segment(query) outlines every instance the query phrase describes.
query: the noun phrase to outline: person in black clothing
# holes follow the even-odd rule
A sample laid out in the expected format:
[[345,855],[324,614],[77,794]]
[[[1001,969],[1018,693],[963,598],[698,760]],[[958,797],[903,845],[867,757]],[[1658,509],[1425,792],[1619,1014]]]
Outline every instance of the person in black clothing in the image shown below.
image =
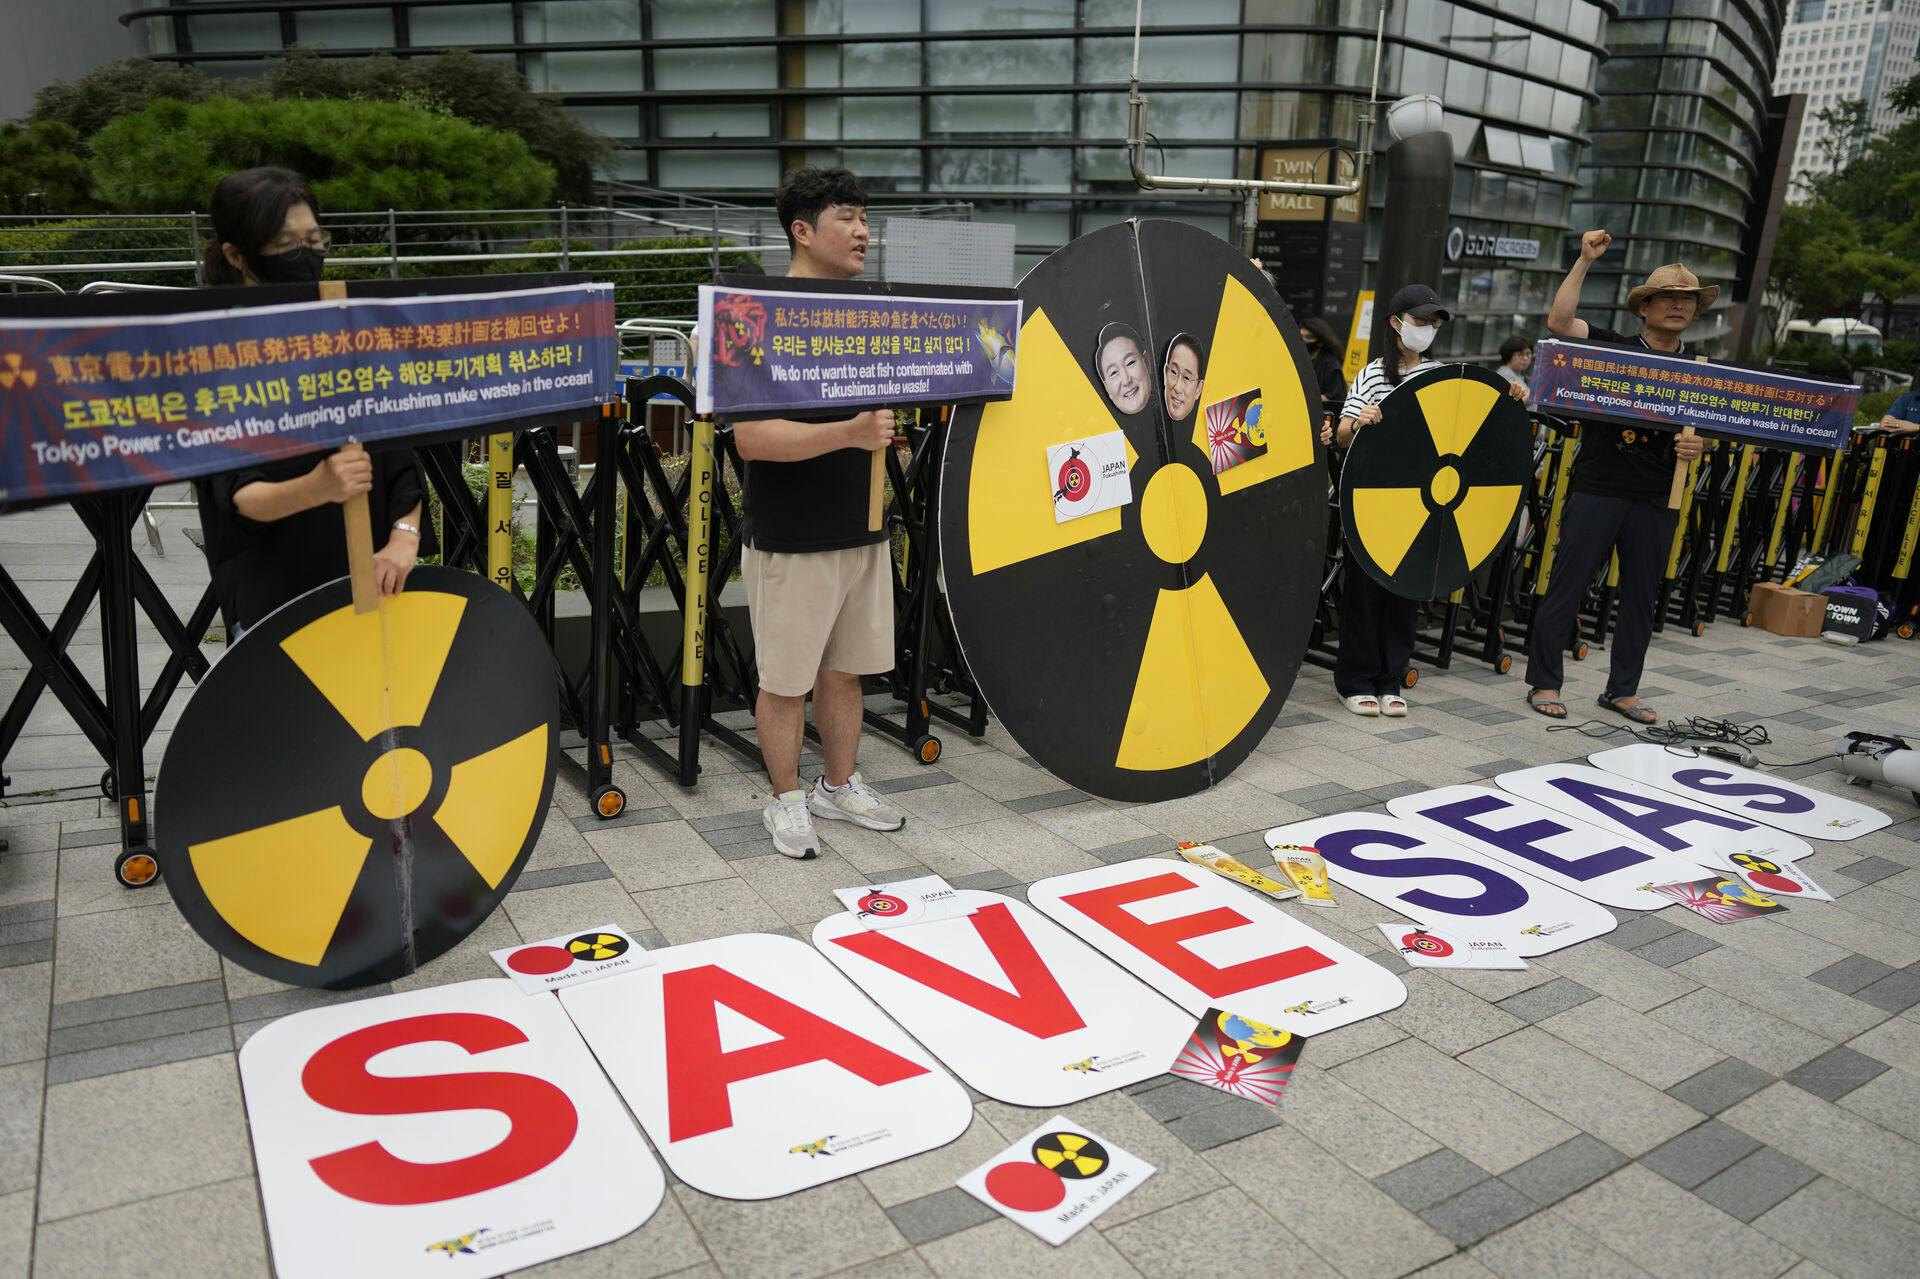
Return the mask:
[[[213,587],[231,640],[289,601],[348,572],[344,522],[338,506],[356,494],[368,494],[376,537],[375,572],[382,594],[399,593],[432,530],[423,519],[425,489],[416,460],[408,449],[369,453],[355,450],[267,463],[211,477],[195,485]],[[202,264],[209,285],[317,283],[331,239],[317,223],[318,204],[304,178],[284,168],[258,168],[229,175],[217,185],[209,206],[215,235]]]
[[1322,409],[1322,422],[1339,422],[1348,391],[1348,384],[1342,369],[1342,345],[1330,325],[1322,318],[1315,316],[1300,320],[1300,335],[1318,383]]
[[[1666,505],[1676,462],[1690,462],[1704,451],[1703,440],[1666,431],[1590,422],[1583,424],[1548,589],[1532,620],[1528,644],[1527,700],[1536,712],[1554,719],[1564,719],[1562,656],[1573,635],[1579,604],[1591,579],[1617,550],[1620,561],[1617,617],[1610,647],[1610,673],[1598,704],[1639,724],[1657,723],[1655,711],[1638,700],[1637,690],[1655,619],[1658,585],[1672,541],[1677,514]],[[1672,354],[1689,354],[1681,335],[1717,298],[1718,286],[1704,286],[1681,264],[1662,265],[1628,295],[1628,307],[1641,321],[1640,333],[1630,338],[1578,318],[1574,312],[1587,271],[1612,241],[1605,229],[1584,234],[1580,254],[1554,297],[1546,324],[1555,335],[1575,340],[1630,346]]]

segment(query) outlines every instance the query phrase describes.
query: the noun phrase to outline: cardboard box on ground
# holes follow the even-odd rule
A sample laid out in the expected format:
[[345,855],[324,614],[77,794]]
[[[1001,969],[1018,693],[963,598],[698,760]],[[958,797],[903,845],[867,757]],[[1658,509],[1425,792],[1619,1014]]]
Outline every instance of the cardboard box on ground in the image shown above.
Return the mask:
[[1782,636],[1797,637],[1814,637],[1820,635],[1826,612],[1826,598],[1821,594],[1794,589],[1774,583],[1759,583],[1754,586],[1749,596],[1748,611],[1754,626]]

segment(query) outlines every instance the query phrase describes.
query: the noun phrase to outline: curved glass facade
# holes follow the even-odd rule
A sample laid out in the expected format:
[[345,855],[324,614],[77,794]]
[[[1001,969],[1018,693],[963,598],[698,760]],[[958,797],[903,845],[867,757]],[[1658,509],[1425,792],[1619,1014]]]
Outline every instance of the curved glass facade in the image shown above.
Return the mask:
[[[1610,56],[1598,74],[1601,104],[1591,124],[1592,145],[1575,218],[1584,226],[1606,227],[1616,242],[1588,276],[1582,312],[1627,332],[1636,327],[1624,304],[1628,290],[1658,265],[1680,260],[1705,281],[1733,287],[1747,268],[1741,252],[1750,219],[1763,214],[1761,203],[1771,175],[1762,173],[1768,106],[1787,0],[1622,0],[1606,35]],[[1729,335],[1730,310],[1720,305],[1695,329],[1697,343],[1722,346]]]
[[[1238,206],[1233,197],[1138,191],[1124,149],[1132,0],[410,0],[360,7],[308,0],[221,0],[211,13],[193,0],[148,0],[128,20],[150,26],[153,54],[220,74],[257,74],[266,57],[299,43],[327,53],[462,49],[516,64],[532,86],[621,145],[612,176],[664,189],[738,200],[764,199],[783,171],[802,163],[846,163],[882,193],[973,201],[982,217],[1016,224],[1022,268],[1077,235],[1135,213],[1175,216],[1231,235]],[[1568,231],[1607,221],[1625,243],[1592,285],[1603,310],[1625,293],[1621,273],[1682,256],[1704,274],[1726,279],[1737,256],[1782,0],[1404,0],[1390,6],[1381,99],[1426,93],[1441,98],[1457,161],[1451,216],[1460,247],[1437,284],[1457,318],[1441,342],[1448,355],[1488,356],[1510,332],[1538,332],[1564,265]],[[1306,138],[1355,138],[1372,64],[1376,0],[1185,0],[1149,4],[1142,60],[1154,171],[1197,176],[1252,175],[1258,146]]]

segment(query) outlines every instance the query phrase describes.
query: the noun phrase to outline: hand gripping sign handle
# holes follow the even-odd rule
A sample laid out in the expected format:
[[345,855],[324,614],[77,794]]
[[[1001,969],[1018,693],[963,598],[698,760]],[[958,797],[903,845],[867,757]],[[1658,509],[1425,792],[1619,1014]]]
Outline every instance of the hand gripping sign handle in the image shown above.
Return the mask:
[[[367,494],[358,494],[346,500],[342,505],[353,605],[356,614],[365,614],[378,608],[379,591],[373,563],[374,554],[369,503]],[[345,283],[340,281],[321,281],[317,287],[318,297],[324,301],[344,302],[346,295]],[[355,439],[342,446],[341,452],[364,452],[363,446]]]
[[[1668,498],[1668,510],[1680,510],[1683,491],[1689,467],[1689,463],[1676,457],[1676,461]],[[1680,436],[1684,438],[1693,438],[1697,434],[1690,424],[1681,430]],[[1696,362],[1705,363],[1709,361],[1707,356],[1696,356]]]

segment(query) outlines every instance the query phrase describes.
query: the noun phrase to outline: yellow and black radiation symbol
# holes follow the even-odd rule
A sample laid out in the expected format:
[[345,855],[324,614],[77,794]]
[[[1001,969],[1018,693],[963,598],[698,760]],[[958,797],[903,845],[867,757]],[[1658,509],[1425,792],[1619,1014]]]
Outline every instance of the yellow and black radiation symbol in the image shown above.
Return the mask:
[[478,926],[506,893],[537,839],[551,794],[557,755],[557,697],[551,655],[524,606],[477,575],[424,566],[411,574],[406,591],[356,615],[345,578],[295,599],[250,630],[214,667],[187,705],[166,751],[156,785],[157,845],[167,884],[186,919],[216,950],[251,970],[294,985],[348,988],[399,977],[448,949]]
[[1085,1135],[1069,1132],[1055,1132],[1036,1139],[1031,1148],[1034,1160],[1042,1166],[1055,1172],[1064,1178],[1075,1179],[1091,1178],[1101,1173],[1108,1165],[1108,1153],[1099,1142]]
[[617,935],[602,933],[590,933],[572,938],[567,945],[568,952],[577,960],[585,962],[603,961],[617,957],[628,949],[627,939]]
[[1507,384],[1491,372],[1463,365],[1450,365],[1407,379],[1381,402],[1381,420],[1359,430],[1341,471],[1341,518],[1347,554],[1392,594],[1419,600],[1439,599],[1465,586],[1504,542],[1516,518],[1531,470],[1530,436],[1524,407],[1504,390]]
[[[1038,763],[1083,791],[1141,802],[1191,794],[1226,776],[1262,737],[1292,688],[1311,628],[1325,533],[1325,489],[1316,429],[1321,406],[1293,322],[1266,278],[1220,239],[1183,224],[1146,221],[1118,224],[1079,238],[1042,262],[1019,285],[1024,307],[1012,398],[956,410],[943,463],[941,526],[943,565],[955,629],[975,681],[1006,729]],[[1075,518],[1058,519],[1048,449],[1118,433],[1132,501]]]

